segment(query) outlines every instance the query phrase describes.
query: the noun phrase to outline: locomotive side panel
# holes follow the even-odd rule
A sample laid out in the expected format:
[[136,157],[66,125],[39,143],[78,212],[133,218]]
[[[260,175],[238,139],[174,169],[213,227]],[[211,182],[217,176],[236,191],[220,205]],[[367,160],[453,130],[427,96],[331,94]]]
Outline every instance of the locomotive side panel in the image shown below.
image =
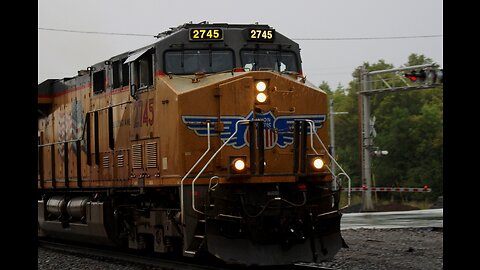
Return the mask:
[[180,140],[178,134],[178,95],[167,82],[168,78],[163,75],[157,75],[157,80],[156,87],[158,90],[156,98],[155,123],[160,138],[159,147],[159,160],[158,160],[161,178],[160,182],[166,185],[179,184],[180,176],[178,167],[180,162],[180,155],[178,147]]
[[[52,121],[53,127],[53,142],[60,142],[65,140],[65,96],[63,95],[54,99],[52,110],[53,110],[53,117]],[[52,183],[59,187],[64,187],[63,178],[64,180],[64,170],[63,157],[64,153],[62,144],[57,144],[53,146],[52,150],[54,154],[54,159],[52,159],[52,163],[55,171],[52,177]]]
[[[43,146],[38,149],[40,155],[38,159],[39,163],[39,174],[43,175],[39,175],[39,185],[41,185],[40,180],[41,179],[43,183],[43,187],[46,187],[47,185],[51,185],[52,174],[51,153],[51,146]],[[39,121],[39,145],[47,145],[52,142],[52,138],[53,128],[51,124],[52,115],[50,114],[44,118]]]
[[121,185],[128,185],[130,170],[130,124],[131,120],[130,116],[132,108],[131,103],[128,103],[131,97],[128,91],[128,87],[124,87],[112,94],[112,105],[116,105],[111,108],[111,112],[113,115],[112,124],[114,153],[112,158],[113,160],[112,164],[113,168],[113,179],[120,181]]
[[111,95],[108,86],[108,66],[102,64],[94,65],[94,70],[92,73],[92,91],[90,107],[90,111],[92,111],[93,121],[91,128],[93,137],[91,138],[92,146],[91,156],[92,164],[90,167],[91,178],[93,186],[112,186],[112,167],[111,169],[112,154],[109,142],[109,124],[108,117],[109,117],[107,108],[111,105]]
[[[80,143],[81,147],[80,155],[81,165],[81,186],[88,186],[91,180],[90,169],[87,165],[87,146],[88,148],[87,139],[87,125],[91,127],[92,119],[91,113],[89,117],[89,122],[87,122],[87,113],[90,111],[92,90],[91,91],[90,75],[83,75],[78,78],[76,86],[78,95],[77,97],[76,112],[76,125],[78,130],[76,139],[83,139]],[[93,141],[90,137],[90,142],[94,142]],[[90,131],[92,130],[90,127]]]

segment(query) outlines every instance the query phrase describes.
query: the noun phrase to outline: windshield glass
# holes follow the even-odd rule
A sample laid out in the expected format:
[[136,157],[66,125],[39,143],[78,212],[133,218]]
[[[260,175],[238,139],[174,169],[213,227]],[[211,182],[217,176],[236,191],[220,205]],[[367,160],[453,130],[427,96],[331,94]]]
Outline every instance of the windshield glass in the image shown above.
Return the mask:
[[169,51],[165,53],[164,61],[165,63],[165,73],[182,74],[193,74],[199,72],[210,73],[231,70],[234,68],[233,52],[229,50],[186,50],[182,51]]
[[265,69],[279,71],[281,72],[286,71],[291,71],[298,72],[298,68],[296,59],[296,55],[292,52],[285,51],[267,50],[242,50],[241,53],[241,58],[244,69],[255,70]]

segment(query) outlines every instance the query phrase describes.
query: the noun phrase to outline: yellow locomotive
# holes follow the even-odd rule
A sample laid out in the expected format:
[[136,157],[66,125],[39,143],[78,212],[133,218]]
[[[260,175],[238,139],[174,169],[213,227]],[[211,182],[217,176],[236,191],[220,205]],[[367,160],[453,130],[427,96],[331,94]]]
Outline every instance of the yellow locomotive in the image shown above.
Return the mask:
[[45,81],[38,86],[38,162],[38,214],[39,234],[51,237],[194,257],[209,253],[228,263],[274,265],[318,261],[332,258],[344,243],[340,234],[339,187],[331,184],[339,177],[332,175],[329,167],[333,160],[324,144],[328,139],[326,93],[307,82],[302,74],[299,45],[267,25],[252,24],[248,25],[191,23],[182,25],[159,34],[154,44],[118,55],[79,71],[78,76]]

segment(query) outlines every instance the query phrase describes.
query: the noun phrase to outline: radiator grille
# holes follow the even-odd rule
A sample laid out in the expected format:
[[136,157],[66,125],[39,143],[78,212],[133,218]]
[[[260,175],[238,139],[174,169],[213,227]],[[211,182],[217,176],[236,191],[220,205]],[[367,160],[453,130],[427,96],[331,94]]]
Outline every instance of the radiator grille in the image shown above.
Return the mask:
[[136,145],[132,145],[132,165],[133,169],[142,169],[143,160],[142,159],[143,154],[142,149],[142,144],[134,144]]
[[108,155],[103,157],[103,163],[102,161],[103,167],[104,168],[109,168],[110,166],[110,159]]
[[157,168],[157,143],[155,142],[149,142],[151,143],[146,143],[146,152],[147,164],[147,168]]
[[118,156],[117,154],[117,167],[124,167],[124,156],[123,154],[119,154]]

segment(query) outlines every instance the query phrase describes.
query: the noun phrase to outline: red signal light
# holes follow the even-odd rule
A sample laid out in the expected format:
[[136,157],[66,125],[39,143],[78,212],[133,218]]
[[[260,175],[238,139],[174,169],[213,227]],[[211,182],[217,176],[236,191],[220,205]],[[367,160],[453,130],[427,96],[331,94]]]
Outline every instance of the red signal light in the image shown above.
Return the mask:
[[406,75],[406,77],[412,81],[416,81],[417,79],[417,77],[410,75]]
[[426,77],[426,73],[425,70],[421,70],[417,71],[414,70],[410,72],[404,74],[405,77],[409,79],[413,82],[421,82],[425,81]]

